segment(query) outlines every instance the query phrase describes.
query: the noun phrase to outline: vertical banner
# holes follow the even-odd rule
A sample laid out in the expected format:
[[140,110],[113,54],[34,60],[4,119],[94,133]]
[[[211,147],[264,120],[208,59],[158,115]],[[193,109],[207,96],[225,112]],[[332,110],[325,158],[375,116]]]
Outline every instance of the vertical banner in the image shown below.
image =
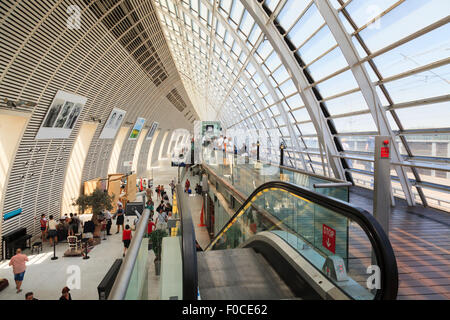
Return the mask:
[[87,101],[86,97],[81,96],[59,90],[56,94],[41,126],[35,138],[36,140],[47,139],[68,139],[81,113],[83,108]]
[[114,139],[125,117],[126,111],[116,108],[115,108],[111,111],[110,115],[105,123],[104,127],[99,137],[99,139]]
[[147,119],[141,118],[137,118],[136,122],[130,133],[129,140],[137,140],[146,120]]
[[157,128],[159,125],[159,123],[157,122],[153,122],[147,134],[146,139],[147,140],[151,140],[153,138],[154,134],[155,133]]

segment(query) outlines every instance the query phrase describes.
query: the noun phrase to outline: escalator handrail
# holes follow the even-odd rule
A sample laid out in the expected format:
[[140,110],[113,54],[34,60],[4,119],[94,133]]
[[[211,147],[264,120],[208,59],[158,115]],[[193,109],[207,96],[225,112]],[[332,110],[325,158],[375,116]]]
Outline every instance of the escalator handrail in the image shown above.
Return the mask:
[[181,233],[182,237],[181,241],[182,249],[182,272],[183,300],[197,300],[198,290],[197,256],[196,247],[196,239],[194,226],[191,213],[183,198],[184,196],[183,188],[179,183],[176,187],[176,195],[178,210],[181,220]]
[[211,244],[215,242],[216,238],[220,237],[222,233],[248,204],[254,198],[259,196],[259,193],[267,189],[274,188],[285,190],[344,216],[357,223],[363,230],[369,239],[374,250],[377,263],[381,271],[381,289],[377,291],[374,300],[391,300],[396,299],[398,288],[398,272],[396,260],[392,246],[385,232],[377,220],[368,212],[351,204],[307,189],[284,181],[271,181],[263,184],[256,188],[236,212],[212,240],[210,244],[205,249],[205,251],[210,250]]

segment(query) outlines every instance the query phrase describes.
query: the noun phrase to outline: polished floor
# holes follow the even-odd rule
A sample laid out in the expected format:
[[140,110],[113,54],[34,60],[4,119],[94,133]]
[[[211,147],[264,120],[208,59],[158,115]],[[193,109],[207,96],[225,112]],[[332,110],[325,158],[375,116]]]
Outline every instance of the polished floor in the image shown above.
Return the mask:
[[[402,300],[409,299],[450,300],[450,214],[433,209],[419,206],[408,207],[404,200],[396,198],[396,206],[392,209],[389,237],[396,256],[399,273],[399,286],[398,299]],[[372,192],[361,188],[351,187],[350,202],[372,213]]]

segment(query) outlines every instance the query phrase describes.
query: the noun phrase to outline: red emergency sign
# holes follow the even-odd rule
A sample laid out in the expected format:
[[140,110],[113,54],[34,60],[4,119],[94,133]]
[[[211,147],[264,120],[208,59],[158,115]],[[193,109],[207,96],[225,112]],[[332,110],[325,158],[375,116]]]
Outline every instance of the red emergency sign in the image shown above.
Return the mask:
[[389,147],[381,147],[381,155],[380,153],[381,158],[389,158]]
[[330,251],[334,254],[335,253],[336,241],[336,231],[332,228],[324,224],[323,225],[323,235],[322,244],[326,249]]

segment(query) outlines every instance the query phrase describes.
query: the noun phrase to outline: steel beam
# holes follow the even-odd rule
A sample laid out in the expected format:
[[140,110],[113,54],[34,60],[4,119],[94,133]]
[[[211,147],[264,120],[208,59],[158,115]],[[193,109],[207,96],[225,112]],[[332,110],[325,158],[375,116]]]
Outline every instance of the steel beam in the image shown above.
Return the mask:
[[[395,136],[389,124],[385,109],[382,104],[374,86],[366,69],[360,61],[359,57],[350,37],[347,33],[336,11],[328,0],[314,0],[314,2],[329,28],[340,48],[360,88],[362,94],[369,108],[380,135],[391,137],[392,142],[391,151],[392,162],[403,162],[397,143],[395,143]],[[407,176],[407,173],[404,167],[396,165],[394,167],[399,178],[407,202],[409,206],[413,206],[415,202],[411,184]]]
[[333,156],[339,154],[333,137],[329,128],[326,120],[320,108],[320,105],[314,94],[302,69],[295,59],[294,55],[271,20],[263,9],[261,3],[250,0],[241,0],[241,2],[264,33],[286,68],[290,73],[292,80],[296,86],[303,101],[316,130],[319,141],[324,147],[326,151],[328,162],[332,169],[336,178],[341,179],[345,179],[345,172],[341,160]]

